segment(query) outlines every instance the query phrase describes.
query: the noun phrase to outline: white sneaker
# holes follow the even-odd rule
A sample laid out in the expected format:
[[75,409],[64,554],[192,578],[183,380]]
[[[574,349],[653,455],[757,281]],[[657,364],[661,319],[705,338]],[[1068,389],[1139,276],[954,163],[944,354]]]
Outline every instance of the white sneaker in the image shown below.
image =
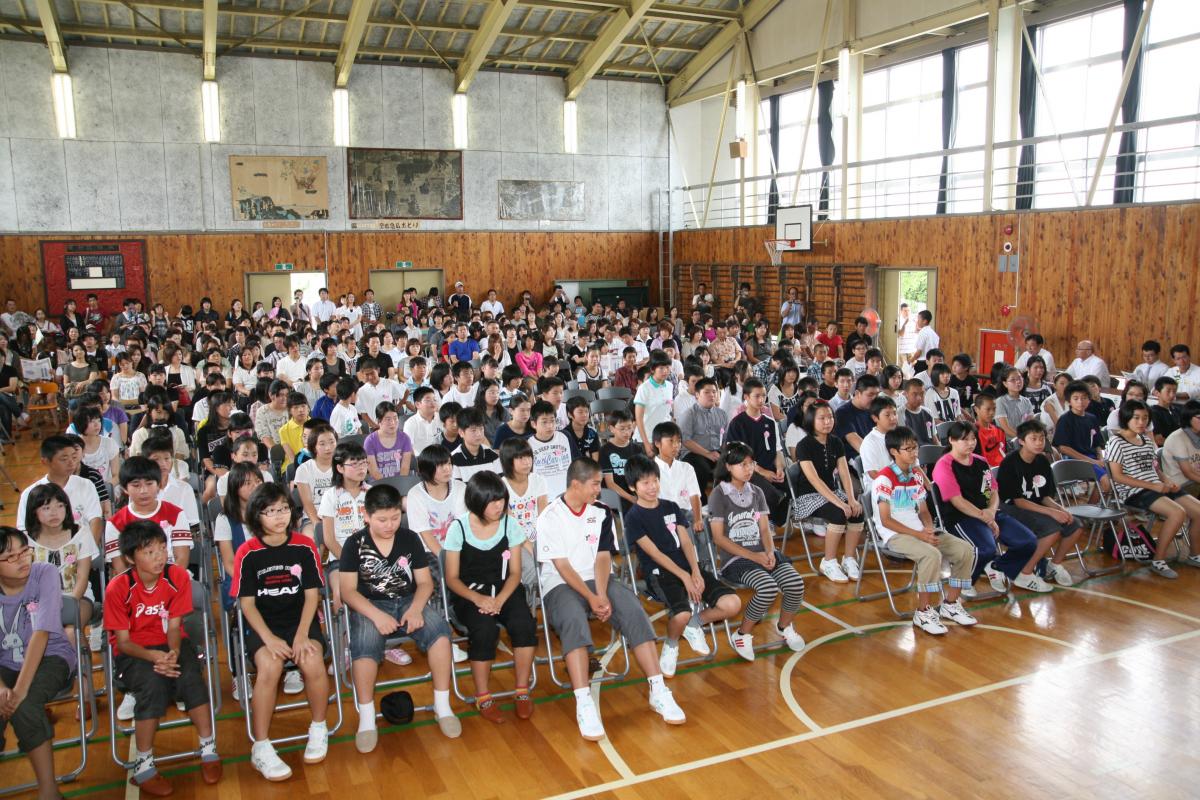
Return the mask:
[[184,701],[177,700],[175,705],[178,711],[182,713],[186,713],[186,707]]
[[940,605],[939,612],[941,618],[950,620],[961,626],[969,627],[975,625],[978,621],[974,616],[967,612],[959,601],[952,602],[944,602]]
[[789,647],[792,651],[799,652],[803,650],[805,646],[805,642],[802,636],[794,630],[793,624],[790,624],[783,628],[776,627],[777,632],[781,635]]
[[1053,590],[1053,587],[1039,576],[1033,573],[1027,574],[1022,573],[1013,581],[1014,585],[1020,588],[1037,592],[1049,592]]
[[653,710],[662,716],[668,724],[679,725],[686,722],[686,717],[681,709],[675,701],[671,690],[664,686],[660,689],[652,690],[650,697],[650,705]]
[[1169,566],[1166,561],[1160,560],[1152,560],[1149,566],[1151,572],[1164,578],[1171,579],[1177,579],[1178,573]]
[[753,634],[746,634],[734,632],[731,637],[731,643],[736,653],[744,659],[751,662],[755,661],[755,653],[754,649]]
[[665,641],[662,646],[659,663],[660,669],[665,677],[673,677],[676,671],[679,649],[677,644],[673,646]]
[[848,583],[848,578],[836,560],[824,558],[820,561],[819,570],[826,578],[835,583]]
[[123,721],[128,721],[133,719],[135,714],[136,704],[135,696],[131,693],[126,693],[123,698],[119,706],[117,713],[118,720]]
[[820,538],[825,538],[827,531],[827,526],[824,522],[813,523],[809,526],[813,535]]
[[971,600],[977,598],[978,594],[977,590],[972,585],[961,589],[960,593],[962,597]]
[[454,663],[462,663],[468,661],[468,654],[456,644],[452,644],[453,659]]
[[298,670],[290,670],[285,673],[283,681],[283,693],[290,695],[295,695],[304,692],[304,681]]
[[259,741],[254,743],[251,754],[252,765],[269,781],[275,782],[287,780],[292,776],[292,770],[279,757],[273,745],[268,741]]
[[582,699],[576,698],[576,719],[581,734],[584,739],[590,741],[599,741],[606,737],[605,731],[596,706],[593,699],[589,696]]
[[849,581],[857,581],[860,576],[860,570],[856,559],[847,556],[842,558],[841,567]]
[[98,624],[91,627],[89,634],[89,648],[91,652],[95,653],[100,651],[103,646],[103,630]]
[[390,649],[385,652],[385,659],[389,662],[401,666],[406,666],[411,664],[413,659],[404,649],[399,647]]
[[684,629],[683,636],[693,651],[700,655],[707,655],[712,651],[704,631],[702,628],[689,625]]
[[1067,571],[1067,568],[1061,564],[1056,564],[1052,561],[1046,564],[1046,577],[1058,584],[1060,586],[1075,586],[1075,579],[1071,577],[1071,573]]
[[993,567],[992,562],[989,562],[983,569],[994,591],[1003,593],[1008,591],[1008,581],[1005,575],[1001,572]]
[[947,633],[947,628],[940,622],[938,612],[931,607],[923,610],[918,610],[914,612],[912,620],[914,626],[932,635],[943,635]]
[[[237,702],[242,702],[241,691],[241,682],[239,678],[235,677],[233,681],[233,699]],[[253,683],[249,681],[248,682],[247,700],[253,697]]]
[[304,753],[304,763],[309,764],[321,763],[327,756],[329,732],[326,724],[311,723],[308,732],[308,737]]

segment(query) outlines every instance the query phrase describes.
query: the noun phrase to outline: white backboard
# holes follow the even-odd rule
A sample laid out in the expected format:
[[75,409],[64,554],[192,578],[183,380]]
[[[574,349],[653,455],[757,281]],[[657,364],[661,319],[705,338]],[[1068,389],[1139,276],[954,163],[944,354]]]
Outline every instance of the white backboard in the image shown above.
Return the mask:
[[785,243],[781,245],[780,250],[801,251],[810,251],[812,247],[812,205],[801,205],[797,206],[779,207],[776,213],[776,228],[775,239],[795,240],[795,246],[790,246]]

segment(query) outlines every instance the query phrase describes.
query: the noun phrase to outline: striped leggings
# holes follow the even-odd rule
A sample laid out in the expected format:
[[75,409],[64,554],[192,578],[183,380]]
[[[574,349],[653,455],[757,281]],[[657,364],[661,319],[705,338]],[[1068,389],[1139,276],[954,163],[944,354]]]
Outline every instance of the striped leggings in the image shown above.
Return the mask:
[[726,565],[721,574],[723,578],[753,590],[754,595],[744,612],[745,620],[756,623],[762,620],[781,593],[783,594],[782,612],[795,614],[800,608],[804,598],[805,586],[803,578],[785,558],[781,552],[776,551],[776,562],[773,570],[769,571],[759,564],[744,558],[738,558]]

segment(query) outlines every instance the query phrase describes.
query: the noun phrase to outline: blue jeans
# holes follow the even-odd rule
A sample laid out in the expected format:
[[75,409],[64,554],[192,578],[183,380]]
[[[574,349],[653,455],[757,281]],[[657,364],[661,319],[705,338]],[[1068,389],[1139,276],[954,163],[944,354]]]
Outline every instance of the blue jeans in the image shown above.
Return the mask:
[[997,541],[988,525],[976,519],[965,518],[956,523],[950,532],[968,541],[975,547],[976,556],[970,580],[975,581],[982,573],[985,565],[990,561],[995,568],[1011,580],[1015,579],[1032,557],[1037,547],[1037,537],[1028,527],[1012,517],[1002,513],[997,513],[996,520],[1000,530],[999,542],[1007,548],[1005,553],[998,555]]
[[[387,637],[380,633],[372,621],[352,609],[349,612],[350,634],[350,650],[352,659],[371,659],[378,663],[382,661],[387,640],[409,636],[422,652],[426,652],[442,637],[450,638],[450,628],[443,616],[426,604],[422,612],[423,627],[409,634],[403,626]],[[376,608],[399,621],[413,603],[413,595],[404,597],[366,598]]]

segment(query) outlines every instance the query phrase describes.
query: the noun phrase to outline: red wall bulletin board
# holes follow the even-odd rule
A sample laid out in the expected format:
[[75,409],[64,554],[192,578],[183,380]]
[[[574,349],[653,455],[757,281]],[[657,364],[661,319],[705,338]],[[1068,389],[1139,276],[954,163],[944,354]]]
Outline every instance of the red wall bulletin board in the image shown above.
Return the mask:
[[123,311],[125,298],[137,298],[146,306],[148,294],[148,273],[145,256],[145,240],[127,240],[51,241],[45,240],[40,243],[46,292],[46,309],[49,316],[57,318],[68,299],[74,299],[81,315],[86,306],[86,298],[89,293],[96,293],[102,311],[110,317]]

